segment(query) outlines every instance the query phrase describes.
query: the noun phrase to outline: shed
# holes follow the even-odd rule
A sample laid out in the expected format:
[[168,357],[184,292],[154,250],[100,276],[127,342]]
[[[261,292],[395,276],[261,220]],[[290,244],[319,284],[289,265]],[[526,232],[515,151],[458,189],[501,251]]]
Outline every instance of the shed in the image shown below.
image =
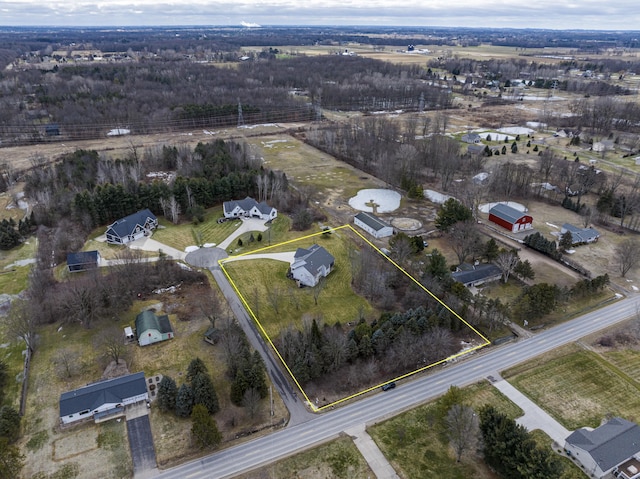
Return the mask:
[[379,218],[372,214],[367,212],[361,212],[354,216],[354,224],[358,226],[377,239],[387,237],[393,235],[394,231],[392,226],[386,223]]
[[512,232],[524,231],[532,228],[532,217],[506,204],[498,203],[489,210],[489,221],[493,222],[506,229]]
[[175,336],[171,324],[167,315],[156,316],[153,311],[147,310],[142,312],[137,316],[135,321],[136,333],[140,347],[143,346],[171,339]]
[[59,406],[60,410],[60,421],[64,424],[68,424],[85,419],[92,418],[97,421],[103,417],[123,413],[125,406],[148,400],[148,395],[144,373],[140,372],[133,374],[90,384],[72,391],[64,393],[60,396]]
[[67,254],[67,265],[69,272],[79,272],[97,268],[100,262],[100,253],[96,250],[91,251],[86,251]]

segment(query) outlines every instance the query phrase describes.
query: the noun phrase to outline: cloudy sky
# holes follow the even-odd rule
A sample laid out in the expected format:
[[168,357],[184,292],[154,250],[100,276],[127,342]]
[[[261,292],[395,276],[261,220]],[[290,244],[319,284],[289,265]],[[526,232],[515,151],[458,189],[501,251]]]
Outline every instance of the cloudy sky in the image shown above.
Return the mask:
[[585,29],[640,30],[640,2],[635,0],[491,0],[296,0],[66,0],[0,0],[0,26],[134,26],[157,25],[238,25],[243,24],[280,25],[364,25],[387,26],[439,26]]

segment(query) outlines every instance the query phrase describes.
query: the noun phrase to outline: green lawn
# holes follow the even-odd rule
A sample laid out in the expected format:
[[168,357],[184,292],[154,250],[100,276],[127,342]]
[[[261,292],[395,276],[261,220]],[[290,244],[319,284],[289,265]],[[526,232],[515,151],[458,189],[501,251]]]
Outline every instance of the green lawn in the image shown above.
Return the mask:
[[[490,472],[478,456],[464,457],[460,463],[456,462],[455,457],[448,444],[443,439],[436,424],[436,412],[439,401],[433,401],[368,429],[370,434],[400,476],[415,479],[459,479],[476,478],[485,479],[498,477]],[[463,389],[469,405],[477,409],[483,405],[489,404],[513,418],[522,414],[521,410],[487,382],[483,381]]]
[[286,278],[289,263],[267,259],[245,260],[225,263],[225,269],[269,336],[274,339],[283,330],[290,326],[301,328],[301,320],[303,316],[310,318],[321,318],[326,324],[333,324],[338,321],[344,323],[357,319],[360,309],[368,318],[374,311],[367,301],[353,292],[351,285],[351,265],[349,259],[349,253],[355,246],[345,231],[327,236],[323,235],[304,239],[264,252],[287,251],[294,251],[299,247],[308,247],[316,242],[326,248],[335,258],[334,270],[327,276],[325,285],[318,298],[318,304],[315,305],[312,288],[297,288],[294,281]]
[[338,479],[368,479],[374,477],[370,468],[350,438],[342,437],[331,442],[251,472],[240,476],[236,479],[296,479],[300,478],[313,479],[333,478]]
[[219,244],[241,225],[241,221],[227,221],[220,224],[216,221],[223,216],[221,205],[213,208],[208,209],[205,214],[204,222],[197,225],[187,222],[182,223],[175,225],[163,218],[159,218],[159,223],[160,227],[153,232],[153,239],[182,251],[188,246],[199,245],[206,243],[212,243]]
[[563,348],[551,354],[504,372],[503,376],[508,377],[511,384],[525,394],[567,428],[571,430],[584,426],[597,427],[607,414],[629,418],[640,417],[640,403],[637,399],[640,392],[640,385],[630,377],[595,353],[579,349],[574,346]]
[[0,294],[16,294],[27,288],[28,284],[28,276],[31,269],[31,264],[20,266],[14,263],[35,258],[37,246],[37,241],[35,237],[29,237],[26,242],[19,246],[7,251],[0,251]]
[[627,375],[640,384],[640,351],[628,349],[612,351],[603,353],[602,356],[608,361]]

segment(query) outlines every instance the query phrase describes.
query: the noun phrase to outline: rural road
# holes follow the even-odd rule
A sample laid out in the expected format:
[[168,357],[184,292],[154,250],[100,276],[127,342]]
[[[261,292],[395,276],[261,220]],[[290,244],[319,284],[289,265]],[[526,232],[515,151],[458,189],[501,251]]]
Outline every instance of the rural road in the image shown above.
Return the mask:
[[[326,413],[316,415],[304,422],[292,423],[286,428],[268,435],[212,454],[197,460],[163,471],[156,476],[163,479],[200,479],[211,478],[224,479],[278,460],[337,437],[342,432],[362,424],[372,424],[428,401],[446,392],[451,385],[466,386],[497,372],[533,358],[539,355],[635,316],[639,299],[631,297],[544,331],[524,340],[476,353],[473,357],[443,368],[428,376],[423,376],[416,380],[400,382],[395,390],[363,399]],[[275,366],[267,361],[267,366],[270,370]],[[214,272],[214,276],[224,274],[219,270]],[[240,305],[236,302],[233,306],[235,311]],[[254,339],[251,333],[252,345]]]

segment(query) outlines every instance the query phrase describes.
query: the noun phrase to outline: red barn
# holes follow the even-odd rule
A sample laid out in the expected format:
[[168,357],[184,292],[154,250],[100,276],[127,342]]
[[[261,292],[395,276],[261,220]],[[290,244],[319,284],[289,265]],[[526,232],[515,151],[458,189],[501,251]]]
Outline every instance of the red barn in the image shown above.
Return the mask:
[[497,204],[489,210],[489,220],[512,232],[517,232],[526,230],[532,228],[532,217],[516,209],[505,204]]

